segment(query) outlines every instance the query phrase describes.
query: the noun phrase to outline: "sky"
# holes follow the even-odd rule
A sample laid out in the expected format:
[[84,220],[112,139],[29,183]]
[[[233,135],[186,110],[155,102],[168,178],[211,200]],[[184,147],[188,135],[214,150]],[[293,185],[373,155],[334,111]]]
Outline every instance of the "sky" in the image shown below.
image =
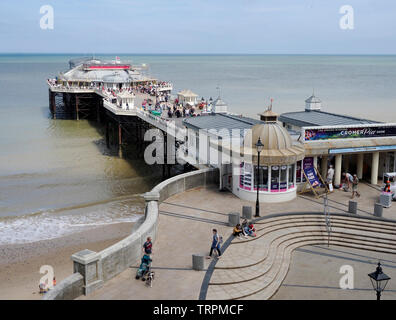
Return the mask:
[[[77,53],[88,54],[111,53],[138,53],[169,54],[173,53],[202,54],[346,54],[396,54],[396,1],[389,0],[230,0],[96,0],[0,0],[0,53]],[[54,12],[54,29],[40,29],[40,20],[45,15],[39,11],[43,5],[50,5]],[[350,5],[353,9],[353,29],[340,29],[340,20],[345,15],[339,12],[343,5]]]

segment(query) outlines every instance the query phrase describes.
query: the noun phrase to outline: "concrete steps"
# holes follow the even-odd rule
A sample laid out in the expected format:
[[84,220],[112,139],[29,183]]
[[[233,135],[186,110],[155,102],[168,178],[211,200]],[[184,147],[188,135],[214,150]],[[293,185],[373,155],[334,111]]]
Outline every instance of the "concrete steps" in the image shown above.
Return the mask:
[[[328,235],[323,215],[302,214],[273,217],[256,223],[257,237],[245,239],[234,239],[216,265],[209,284],[207,299],[269,299],[274,295],[282,283],[287,274],[291,260],[292,253],[296,248],[308,245],[328,244]],[[330,245],[334,245],[380,252],[396,254],[396,222],[356,218],[348,216],[331,216],[332,231],[330,238]]]

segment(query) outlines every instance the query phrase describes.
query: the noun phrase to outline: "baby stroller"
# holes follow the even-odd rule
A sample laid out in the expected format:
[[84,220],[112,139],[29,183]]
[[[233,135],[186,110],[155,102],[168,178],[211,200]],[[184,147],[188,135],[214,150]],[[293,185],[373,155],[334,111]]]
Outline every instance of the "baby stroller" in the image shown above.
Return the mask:
[[341,189],[345,192],[349,192],[350,190],[348,186],[348,184],[344,183],[343,183],[341,187]]
[[145,277],[150,271],[151,264],[152,260],[149,255],[146,254],[142,257],[141,262],[136,274],[136,279],[138,279],[142,278],[142,281],[146,281]]

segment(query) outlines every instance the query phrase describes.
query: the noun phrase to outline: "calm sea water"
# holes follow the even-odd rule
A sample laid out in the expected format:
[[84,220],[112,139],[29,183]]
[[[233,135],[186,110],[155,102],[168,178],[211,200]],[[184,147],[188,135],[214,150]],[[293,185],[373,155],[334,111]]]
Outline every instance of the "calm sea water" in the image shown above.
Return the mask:
[[[74,55],[0,55],[0,244],[28,242],[57,237],[99,225],[127,221],[134,221],[143,208],[143,203],[139,196],[158,182],[158,175],[141,161],[119,159],[106,150],[102,132],[88,121],[52,120],[48,115],[48,90],[45,80],[68,68],[68,60]],[[171,80],[174,84],[174,92],[188,88],[207,99],[211,96],[215,99],[220,91],[223,99],[228,102],[230,111],[256,117],[269,103],[270,98],[274,99],[273,110],[278,113],[303,110],[305,100],[313,91],[323,102],[323,110],[389,122],[396,122],[396,56],[265,56],[143,55],[120,55],[121,59],[131,60],[135,64],[146,63],[150,65],[149,74],[163,80]]]

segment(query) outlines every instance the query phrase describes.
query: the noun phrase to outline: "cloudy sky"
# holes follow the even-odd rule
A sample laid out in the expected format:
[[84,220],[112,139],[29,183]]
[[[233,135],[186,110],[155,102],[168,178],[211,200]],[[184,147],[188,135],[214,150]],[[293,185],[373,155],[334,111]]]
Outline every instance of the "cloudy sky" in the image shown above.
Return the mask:
[[[190,53],[315,54],[396,54],[396,2],[391,0],[213,0],[111,0],[0,0],[0,52],[75,53],[91,54],[106,53]],[[40,29],[40,8],[44,5],[51,5],[54,11],[54,30]],[[345,30],[340,28],[340,8],[345,5],[350,5],[354,10],[354,30]]]

